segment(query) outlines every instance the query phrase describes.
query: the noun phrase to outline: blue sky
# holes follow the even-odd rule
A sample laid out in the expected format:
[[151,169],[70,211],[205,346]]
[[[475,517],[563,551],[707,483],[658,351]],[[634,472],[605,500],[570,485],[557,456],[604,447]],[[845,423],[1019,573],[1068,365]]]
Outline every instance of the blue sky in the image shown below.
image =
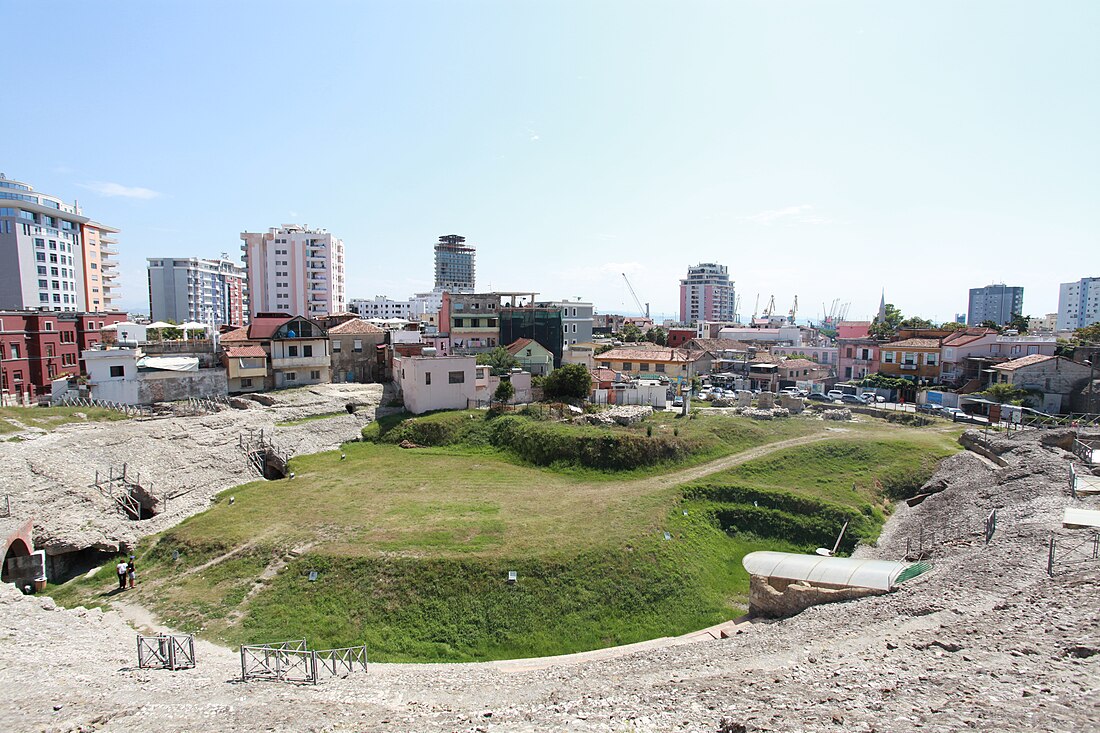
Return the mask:
[[349,295],[403,297],[432,285],[432,245],[439,234],[461,233],[478,247],[479,289],[533,289],[549,297],[584,296],[604,311],[634,311],[621,271],[656,313],[676,314],[679,277],[696,261],[716,261],[729,266],[746,314],[773,294],[783,312],[797,293],[802,317],[815,317],[834,297],[851,302],[851,318],[875,312],[881,287],[905,312],[944,320],[966,309],[967,288],[1003,281],[1025,287],[1025,311],[1036,316],[1057,308],[1057,283],[1100,274],[1100,3],[1092,2],[524,2],[98,2],[4,3],[6,64],[13,82],[0,126],[0,170],[45,192],[80,201],[86,214],[119,227],[124,307],[147,311],[145,257],[239,255],[239,234],[293,221],[327,228],[346,240]]

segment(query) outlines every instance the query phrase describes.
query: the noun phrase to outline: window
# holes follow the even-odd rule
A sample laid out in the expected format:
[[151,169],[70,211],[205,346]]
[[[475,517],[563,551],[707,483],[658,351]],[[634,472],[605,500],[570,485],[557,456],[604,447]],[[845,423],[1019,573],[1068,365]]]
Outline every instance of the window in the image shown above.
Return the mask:
[[313,349],[312,345],[303,345],[302,351],[304,357],[313,357]]
[[119,377],[124,377],[124,366],[110,366],[110,377],[114,378]]
[[337,352],[341,351],[341,340],[334,340],[330,343],[332,343],[332,351]]
[[431,385],[431,376],[432,376],[430,372],[425,372],[425,385]]
[[240,381],[241,387],[244,388],[252,387],[252,378],[242,378]]
[[55,254],[50,254],[49,257],[49,261],[54,264],[58,264],[58,256]]
[[460,371],[450,371],[449,374],[449,384],[461,384],[465,382],[465,376],[464,372]]
[[363,347],[361,339],[355,339],[353,342],[353,350],[356,352],[361,352]]
[[658,373],[664,373],[665,371],[665,364],[661,363],[659,363],[655,365],[655,371]]
[[285,374],[285,379],[287,382],[296,381],[296,373],[294,372],[289,372]]
[[45,240],[41,238],[35,238],[35,247],[41,249],[45,249]]
[[39,278],[38,283],[39,288],[47,288],[48,286],[48,281],[44,279],[40,279]]
[[576,333],[577,331],[577,326],[576,324],[572,324],[572,333]]
[[925,353],[925,364],[928,366],[936,366],[938,361],[938,354],[934,353]]
[[16,343],[11,343],[11,359],[20,359],[20,345]]
[[23,374],[21,370],[13,371],[13,382],[17,383],[21,383],[23,380]]
[[890,364],[894,363],[895,352],[882,352],[882,359],[883,363]]
[[648,371],[649,367],[649,363],[639,363],[638,370],[641,371]]
[[36,261],[41,262],[45,262],[46,260],[46,256],[45,252],[36,252]]
[[44,266],[38,266],[37,268],[38,274],[43,276],[47,275],[47,268]]
[[631,362],[623,362],[622,366],[622,370],[625,371],[630,371],[634,368]]
[[313,380],[320,380],[321,376],[321,374],[319,370],[312,370],[311,373],[310,379]]
[[54,326],[53,322],[46,321],[44,325],[44,330],[47,331],[52,331],[54,330],[53,326]]
[[287,347],[287,355],[290,357],[294,357],[298,356],[298,345],[291,345]]

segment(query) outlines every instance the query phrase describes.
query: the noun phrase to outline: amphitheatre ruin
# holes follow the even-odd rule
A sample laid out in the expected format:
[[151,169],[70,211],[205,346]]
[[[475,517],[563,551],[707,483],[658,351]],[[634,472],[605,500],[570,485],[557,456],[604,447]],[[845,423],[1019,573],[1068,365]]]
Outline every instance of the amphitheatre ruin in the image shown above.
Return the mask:
[[[11,731],[356,730],[433,731],[1084,731],[1100,729],[1100,562],[1096,530],[1069,520],[1097,509],[1099,432],[1072,428],[981,433],[950,425],[890,425],[868,415],[835,424],[807,414],[764,425],[740,416],[650,417],[629,427],[579,426],[577,434],[624,435],[623,450],[662,451],[667,460],[618,472],[538,458],[573,427],[506,416],[494,426],[466,412],[414,422],[394,414],[380,385],[328,385],[274,393],[261,404],[196,405],[100,422],[77,416],[62,425],[26,424],[10,417],[0,437],[5,581],[0,587],[0,678],[6,691],[0,728]],[[834,548],[857,561],[897,562],[910,575],[882,590],[800,582],[789,576],[747,578],[744,555],[772,550],[825,555],[841,525],[849,528]],[[242,681],[260,658],[303,659],[262,645],[302,639],[313,649],[364,648],[363,667],[329,656],[330,674]],[[179,669],[139,663],[139,635],[160,662],[156,639],[190,639]],[[129,553],[137,556],[137,588],[119,593],[112,566]],[[890,492],[922,471],[919,484]]]

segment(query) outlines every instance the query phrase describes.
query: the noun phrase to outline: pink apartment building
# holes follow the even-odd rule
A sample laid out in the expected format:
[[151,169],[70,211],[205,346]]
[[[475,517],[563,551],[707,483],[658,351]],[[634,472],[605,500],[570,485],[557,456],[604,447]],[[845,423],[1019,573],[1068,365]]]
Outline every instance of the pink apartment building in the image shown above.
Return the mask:
[[250,311],[252,316],[261,312],[280,312],[314,318],[346,311],[344,256],[344,242],[324,229],[311,229],[302,225],[285,224],[279,228],[270,228],[266,233],[241,233],[243,257],[247,271]]
[[734,285],[729,279],[727,267],[713,263],[702,263],[688,269],[687,277],[680,281],[680,323],[689,324],[705,321],[735,321],[735,298]]

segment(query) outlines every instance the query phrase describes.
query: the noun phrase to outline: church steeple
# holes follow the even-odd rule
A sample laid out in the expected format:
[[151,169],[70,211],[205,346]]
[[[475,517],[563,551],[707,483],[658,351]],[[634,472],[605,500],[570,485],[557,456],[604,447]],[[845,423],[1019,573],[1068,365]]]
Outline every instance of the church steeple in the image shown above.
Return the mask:
[[883,287],[878,314],[875,319],[875,322],[880,323],[886,323],[886,309],[884,289]]

